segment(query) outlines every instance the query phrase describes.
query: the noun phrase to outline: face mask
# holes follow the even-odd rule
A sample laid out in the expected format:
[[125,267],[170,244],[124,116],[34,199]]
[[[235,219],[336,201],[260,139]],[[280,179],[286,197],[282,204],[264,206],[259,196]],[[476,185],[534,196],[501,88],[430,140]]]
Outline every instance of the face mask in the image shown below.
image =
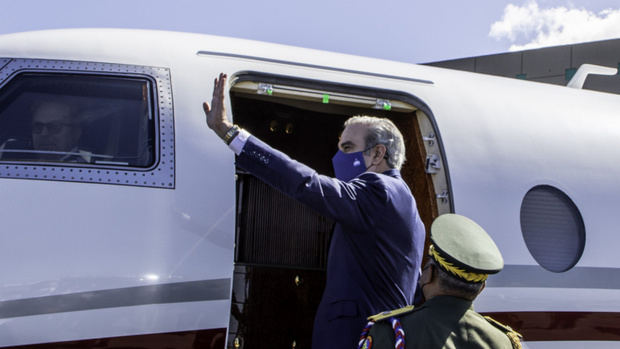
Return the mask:
[[346,153],[339,150],[332,159],[332,162],[335,173],[336,178],[343,181],[348,181],[356,177],[366,171],[366,168],[363,156],[363,152]]

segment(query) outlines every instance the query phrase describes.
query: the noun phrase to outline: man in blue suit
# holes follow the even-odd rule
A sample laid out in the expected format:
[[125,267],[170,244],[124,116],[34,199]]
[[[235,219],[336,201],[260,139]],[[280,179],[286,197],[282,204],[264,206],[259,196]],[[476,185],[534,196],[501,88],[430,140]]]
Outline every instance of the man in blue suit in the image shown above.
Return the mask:
[[413,303],[414,291],[418,278],[425,236],[424,226],[419,216],[413,196],[400,175],[399,169],[404,161],[404,143],[401,134],[390,120],[364,116],[347,119],[338,144],[339,150],[333,159],[336,178],[321,175],[312,169],[291,159],[285,154],[274,149],[228,121],[224,105],[224,92],[227,78],[225,73],[216,78],[212,104],[203,103],[208,125],[237,155],[237,165],[277,189],[295,198],[336,221],[328,254],[326,286],[314,321],[312,349],[355,348],[367,317],[382,311],[406,306]]

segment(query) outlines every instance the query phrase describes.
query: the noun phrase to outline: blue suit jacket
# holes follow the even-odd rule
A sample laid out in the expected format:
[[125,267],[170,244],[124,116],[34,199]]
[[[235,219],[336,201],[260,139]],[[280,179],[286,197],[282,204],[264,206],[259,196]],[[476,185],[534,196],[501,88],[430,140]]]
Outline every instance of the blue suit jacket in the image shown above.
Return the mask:
[[312,349],[355,348],[367,317],[382,311],[400,308],[412,303],[417,282],[425,236],[424,226],[419,216],[413,196],[397,170],[391,170],[382,174],[367,172],[348,182],[322,175],[251,136],[237,159],[237,165],[279,190],[308,205],[324,215],[336,220],[328,255],[326,287],[315,318]]

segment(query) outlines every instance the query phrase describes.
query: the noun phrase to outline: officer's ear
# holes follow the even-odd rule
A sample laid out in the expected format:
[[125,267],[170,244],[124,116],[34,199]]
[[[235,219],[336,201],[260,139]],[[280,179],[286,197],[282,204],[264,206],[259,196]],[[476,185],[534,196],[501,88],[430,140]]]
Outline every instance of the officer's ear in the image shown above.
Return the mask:
[[427,270],[426,269],[423,276],[422,274],[423,279],[422,282],[426,285],[427,285],[434,281],[437,276],[437,269],[436,271],[437,266],[431,263],[430,265],[429,263]]
[[436,271],[437,266],[434,264],[430,264],[429,266],[429,270],[427,283],[432,283],[435,279],[437,276],[437,269]]

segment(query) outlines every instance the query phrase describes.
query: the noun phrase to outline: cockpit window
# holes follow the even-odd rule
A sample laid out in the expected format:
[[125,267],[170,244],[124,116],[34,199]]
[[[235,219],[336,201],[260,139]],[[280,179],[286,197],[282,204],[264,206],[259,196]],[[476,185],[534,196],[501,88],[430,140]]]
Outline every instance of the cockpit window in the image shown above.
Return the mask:
[[47,163],[51,165],[60,163],[83,164],[92,164],[103,166],[149,168],[155,163],[155,125],[152,106],[151,81],[145,78],[61,73],[22,73],[11,79],[0,91],[0,162],[10,162]]

